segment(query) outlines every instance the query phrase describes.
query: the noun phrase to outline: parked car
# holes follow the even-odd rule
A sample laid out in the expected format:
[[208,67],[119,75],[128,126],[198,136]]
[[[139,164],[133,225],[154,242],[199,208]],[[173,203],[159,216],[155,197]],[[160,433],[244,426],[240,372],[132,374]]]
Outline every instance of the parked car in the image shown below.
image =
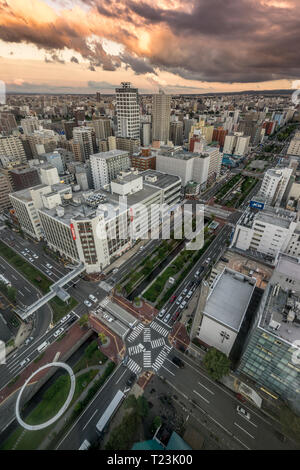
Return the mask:
[[163,317],[166,311],[166,309],[164,308],[159,312],[158,317],[161,318]]
[[60,327],[62,328],[60,328],[54,333],[54,337],[56,338],[61,335],[64,331],[64,328]]
[[180,306],[181,311],[182,310],[186,307],[187,303],[186,301],[183,301]]
[[28,357],[26,358],[22,361],[21,362],[19,365],[21,367],[23,367],[30,362],[30,358]]
[[33,337],[30,337],[26,339],[24,344],[27,345],[33,340]]
[[180,297],[177,299],[176,304],[177,305],[178,305],[182,302],[183,298],[183,297],[181,294]]
[[91,294],[90,296],[89,294],[89,299],[90,299],[95,303],[99,300],[94,296]]
[[90,302],[87,300],[85,300],[84,303],[87,307],[91,307],[92,306],[91,302]]
[[170,303],[173,303],[176,298],[176,295],[172,295],[172,297],[170,299]]
[[184,362],[180,359],[177,357],[175,356],[172,358],[172,362],[179,367],[182,368],[184,367]]
[[68,314],[61,319],[61,323],[63,323],[71,318],[71,314],[70,313]]
[[136,379],[136,374],[133,373],[129,378],[126,383],[127,386],[131,386],[133,384]]
[[237,412],[242,416],[249,420],[251,419],[249,418],[251,418],[249,413],[243,408],[239,405],[236,408]]
[[163,320],[166,324],[168,322],[171,316],[171,315],[169,312],[164,318]]

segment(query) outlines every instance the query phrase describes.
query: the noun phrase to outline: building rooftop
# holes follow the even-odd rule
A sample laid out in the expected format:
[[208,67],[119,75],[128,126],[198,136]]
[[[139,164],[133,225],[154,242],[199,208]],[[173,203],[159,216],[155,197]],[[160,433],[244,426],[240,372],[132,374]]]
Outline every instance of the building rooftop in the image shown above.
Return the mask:
[[221,275],[217,278],[207,299],[203,314],[208,316],[232,329],[232,330],[239,331],[241,325],[252,296],[256,283],[256,279],[242,274],[227,268],[225,268]]
[[[250,228],[254,225],[254,222],[260,222],[262,223],[276,225],[283,228],[289,228],[291,222],[295,221],[297,215],[293,212],[283,209],[279,208],[275,208],[266,205],[263,210],[259,210],[251,208],[247,208],[242,215],[237,224]],[[258,202],[264,200],[261,198],[253,198]]]
[[128,151],[127,151],[115,149],[113,150],[112,150],[104,152],[99,152],[95,154],[91,155],[91,157],[96,157],[104,159],[107,159],[122,155],[128,155]]
[[[145,171],[144,171],[138,174],[143,176],[144,184],[145,185],[154,186],[161,189],[165,189],[173,184],[174,184],[181,181],[180,177],[172,175],[171,175],[157,171],[155,170],[149,169]],[[151,182],[149,178],[153,179]],[[145,177],[148,177],[146,181]],[[153,180],[156,178],[156,181]]]

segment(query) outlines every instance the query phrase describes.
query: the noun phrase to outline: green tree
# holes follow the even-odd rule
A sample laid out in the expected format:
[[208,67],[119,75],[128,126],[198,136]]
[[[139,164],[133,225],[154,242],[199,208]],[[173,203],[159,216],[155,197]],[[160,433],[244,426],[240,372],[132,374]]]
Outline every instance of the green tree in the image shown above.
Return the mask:
[[144,396],[140,396],[137,400],[137,411],[138,415],[142,418],[146,418],[148,416],[149,412],[149,406],[148,402]]
[[156,416],[153,420],[151,427],[151,432],[155,433],[157,429],[161,426],[162,422],[162,420],[160,416]]
[[294,414],[292,410],[286,406],[283,406],[280,412],[280,420],[282,427],[283,432],[288,435],[300,442],[300,417],[295,414]]
[[102,345],[106,344],[107,340],[107,338],[104,333],[99,333],[99,335],[98,336],[100,341]]
[[84,314],[79,320],[79,322],[78,322],[81,327],[87,326],[88,322],[88,314]]
[[230,372],[230,361],[225,354],[214,348],[211,348],[206,354],[203,361],[203,365],[210,376],[215,380],[219,380]]

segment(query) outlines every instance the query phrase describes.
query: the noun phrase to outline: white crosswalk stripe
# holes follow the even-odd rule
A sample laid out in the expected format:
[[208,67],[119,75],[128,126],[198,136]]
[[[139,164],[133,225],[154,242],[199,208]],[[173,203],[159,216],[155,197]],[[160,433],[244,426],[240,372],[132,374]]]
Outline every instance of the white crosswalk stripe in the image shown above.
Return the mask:
[[143,334],[144,342],[151,342],[151,329],[149,328],[145,328]]
[[144,351],[143,354],[143,364],[144,368],[150,368],[151,366],[151,351]]
[[163,336],[166,337],[168,334],[170,332],[159,324],[154,321],[154,322],[151,323],[150,327],[154,329]]
[[166,358],[170,352],[172,348],[173,347],[168,347],[166,344],[163,349],[160,352],[152,366],[153,370],[156,372],[160,369],[164,362]]
[[130,358],[127,364],[127,366],[133,373],[138,374],[140,373],[142,369],[135,361]]
[[158,347],[166,345],[165,344],[165,342],[164,338],[158,338],[158,339],[151,341],[151,348],[154,349]]
[[133,342],[141,333],[144,328],[143,324],[141,323],[139,323],[133,330],[130,334],[127,339],[129,342]]
[[101,306],[105,308],[110,301],[109,297],[105,297],[100,303],[100,307]]
[[141,353],[141,351],[144,349],[139,345],[134,345],[136,346],[129,347],[128,350],[129,355],[135,355]]

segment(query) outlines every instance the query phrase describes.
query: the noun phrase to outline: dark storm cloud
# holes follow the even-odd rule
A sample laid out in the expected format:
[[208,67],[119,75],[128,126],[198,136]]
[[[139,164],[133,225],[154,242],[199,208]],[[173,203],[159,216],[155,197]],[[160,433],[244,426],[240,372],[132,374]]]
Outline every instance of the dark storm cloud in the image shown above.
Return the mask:
[[151,65],[145,59],[133,56],[128,53],[124,53],[120,55],[121,60],[125,63],[127,67],[131,67],[135,74],[140,75],[138,74],[152,73],[156,74],[156,73]]

